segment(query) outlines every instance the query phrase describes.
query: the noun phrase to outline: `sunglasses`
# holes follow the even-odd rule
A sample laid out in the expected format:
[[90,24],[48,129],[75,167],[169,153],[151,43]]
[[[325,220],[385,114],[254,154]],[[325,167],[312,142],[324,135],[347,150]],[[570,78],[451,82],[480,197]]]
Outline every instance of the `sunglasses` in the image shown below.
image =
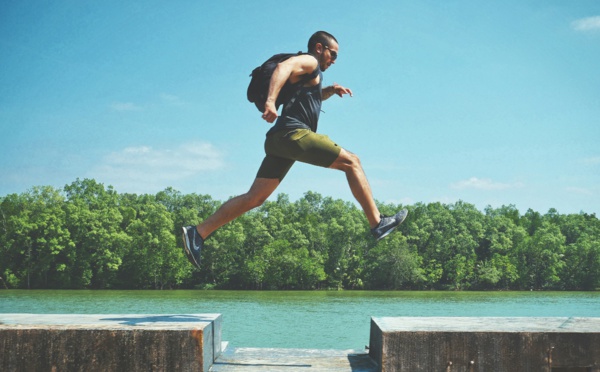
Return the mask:
[[331,58],[334,62],[336,60],[338,55],[336,51],[332,50],[326,45],[324,47],[330,51]]

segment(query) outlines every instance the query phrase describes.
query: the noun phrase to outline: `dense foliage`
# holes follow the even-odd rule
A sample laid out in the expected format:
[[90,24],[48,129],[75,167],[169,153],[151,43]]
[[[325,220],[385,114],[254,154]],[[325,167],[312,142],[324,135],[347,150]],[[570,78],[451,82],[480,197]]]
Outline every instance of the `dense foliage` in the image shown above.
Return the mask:
[[[76,180],[61,191],[50,187],[36,187],[25,193],[0,197],[0,288],[175,288],[310,289],[320,288],[373,289],[450,289],[454,290],[541,289],[594,290],[600,288],[600,222],[596,216],[583,213],[563,215],[552,209],[544,215],[531,210],[522,215],[513,205],[482,211],[463,201],[448,205],[437,203],[408,205],[409,216],[396,233],[377,243],[370,236],[366,218],[354,204],[310,192],[294,203],[284,194],[218,230],[207,242],[201,271],[194,270],[182,253],[180,226],[198,223],[216,210],[221,203],[206,195],[184,195],[170,188],[155,195],[122,194],[93,180]],[[383,214],[394,214],[402,205],[379,205]]]

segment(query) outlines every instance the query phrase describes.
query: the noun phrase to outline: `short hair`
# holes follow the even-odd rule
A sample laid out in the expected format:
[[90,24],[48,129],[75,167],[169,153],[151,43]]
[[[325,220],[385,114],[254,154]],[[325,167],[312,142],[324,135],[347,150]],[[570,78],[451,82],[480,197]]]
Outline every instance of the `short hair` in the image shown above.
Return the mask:
[[321,43],[324,46],[328,45],[332,42],[330,41],[335,41],[337,44],[337,39],[332,35],[329,33],[325,31],[316,31],[310,38],[308,42],[308,52],[311,52],[315,50],[316,46],[317,43]]

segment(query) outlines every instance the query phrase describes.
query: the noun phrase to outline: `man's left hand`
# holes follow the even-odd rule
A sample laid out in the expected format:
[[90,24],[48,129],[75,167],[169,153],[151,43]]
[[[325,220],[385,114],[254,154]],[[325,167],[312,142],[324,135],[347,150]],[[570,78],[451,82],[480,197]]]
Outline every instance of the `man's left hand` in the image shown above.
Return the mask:
[[334,93],[341,97],[343,97],[344,94],[349,94],[351,98],[353,95],[352,90],[348,88],[342,86],[336,83],[334,83],[332,87],[333,87]]

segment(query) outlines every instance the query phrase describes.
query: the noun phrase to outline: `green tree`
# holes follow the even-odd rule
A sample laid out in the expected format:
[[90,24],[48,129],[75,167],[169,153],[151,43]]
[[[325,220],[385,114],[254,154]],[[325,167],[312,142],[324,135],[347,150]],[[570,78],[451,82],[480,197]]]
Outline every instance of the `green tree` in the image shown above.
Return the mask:
[[324,260],[324,269],[327,275],[327,286],[331,288],[363,288],[364,255],[368,251],[370,238],[367,222],[362,212],[354,204],[330,198],[325,198],[320,213],[323,222],[318,226],[323,233]]
[[460,201],[448,207],[456,224],[452,228],[453,237],[450,242],[451,257],[445,269],[450,286],[454,289],[465,289],[469,288],[475,277],[476,251],[482,239],[484,231],[484,221],[483,214],[476,209],[474,205]]
[[485,228],[484,235],[476,252],[478,257],[477,272],[477,279],[474,285],[478,288],[483,289],[507,289],[511,288],[519,277],[517,266],[518,259],[516,253],[519,246],[523,244],[527,236],[525,229],[518,225],[520,218],[517,210],[512,206],[504,206],[495,210],[490,207],[486,208]]
[[[183,244],[181,226],[196,225],[207,218],[214,213],[221,203],[213,199],[208,195],[201,195],[193,193],[184,195],[170,187],[156,194],[155,200],[163,205],[171,215],[171,218],[173,222],[172,233],[175,237],[175,243],[179,250],[183,253]],[[204,268],[200,271],[194,270],[188,275],[184,277],[181,285],[187,287],[195,286],[200,282],[214,282],[207,277],[207,272]],[[214,238],[207,243],[215,242]],[[207,246],[206,253],[211,249]]]
[[[396,233],[377,243],[370,237],[368,222],[355,204],[309,192],[293,203],[285,193],[217,230],[207,242],[203,253],[201,270],[193,270],[182,253],[181,226],[199,223],[215,212],[221,203],[207,195],[183,194],[169,187],[155,195],[122,194],[91,179],[78,179],[61,192],[50,187],[36,187],[25,193],[0,197],[0,275],[4,286],[14,288],[187,288],[191,287],[257,289],[369,288],[374,289],[547,289],[592,290],[600,288],[600,223],[597,216],[583,213],[563,215],[553,208],[543,215],[530,209],[523,216],[512,204],[495,209],[487,207],[483,213],[470,204],[461,201],[449,205],[434,203],[409,206],[409,216]],[[401,205],[377,203],[383,214],[390,215],[401,209]]]
[[559,275],[564,265],[565,239],[558,227],[547,221],[543,221],[541,226],[537,228],[532,237],[528,239],[520,248],[518,258],[521,288],[540,289],[556,289],[559,285],[560,280]]
[[374,289],[409,289],[418,288],[425,279],[423,272],[421,268],[422,260],[414,250],[412,253],[406,237],[400,234],[393,234],[386,238],[370,249],[367,255],[367,264],[366,273],[367,287]]
[[124,230],[119,197],[112,187],[105,188],[102,184],[90,179],[76,181],[64,187],[67,196],[66,211],[67,225],[75,245],[77,258],[73,268],[72,286],[78,288],[109,288],[114,285],[124,254],[129,245],[131,240]]
[[263,289],[266,270],[266,264],[261,255],[263,248],[273,242],[273,238],[264,222],[262,213],[258,210],[249,213],[241,218],[240,221],[246,234],[246,238],[241,253],[243,257],[241,260],[240,279],[239,288],[259,289]]
[[68,282],[68,273],[70,265],[75,259],[72,251],[73,245],[69,233],[65,227],[65,215],[63,211],[64,197],[56,190],[51,187],[35,187],[29,192],[19,195],[13,194],[3,199],[1,207],[3,218],[2,258],[0,258],[0,269],[10,286],[30,288],[51,288],[62,287],[63,283]]
[[243,225],[239,218],[227,224],[216,231],[211,239],[206,242],[202,257],[201,281],[210,285],[225,288],[239,288],[241,284],[240,280],[244,275],[242,262],[247,258],[243,253],[243,247],[246,241],[246,237]]
[[123,264],[120,271],[120,276],[124,286],[142,288],[153,288],[157,289],[170,288],[180,285],[184,279],[191,275],[192,268],[175,242],[175,237],[172,232],[173,226],[171,215],[165,206],[154,201],[152,197],[142,197],[143,202],[139,204],[138,218],[133,221],[127,228],[127,232],[131,239],[128,251],[123,260]]
[[423,259],[423,267],[426,286],[436,288],[453,288],[460,289],[467,274],[466,259],[461,253],[464,236],[458,234],[456,221],[449,207],[437,202],[426,205],[423,210],[419,211],[420,219],[416,230],[422,234],[419,238],[417,247],[419,253]]
[[560,217],[560,228],[562,233],[565,237],[565,264],[561,273],[561,283],[565,289],[573,290],[577,289],[590,290],[594,290],[600,287],[600,221],[593,215],[581,213]]
[[266,246],[254,257],[250,258],[250,265],[258,269],[262,287],[269,289],[310,289],[314,288],[316,284],[325,279],[325,274],[321,266],[310,257],[307,247],[299,248],[295,247],[287,240],[276,240]]

